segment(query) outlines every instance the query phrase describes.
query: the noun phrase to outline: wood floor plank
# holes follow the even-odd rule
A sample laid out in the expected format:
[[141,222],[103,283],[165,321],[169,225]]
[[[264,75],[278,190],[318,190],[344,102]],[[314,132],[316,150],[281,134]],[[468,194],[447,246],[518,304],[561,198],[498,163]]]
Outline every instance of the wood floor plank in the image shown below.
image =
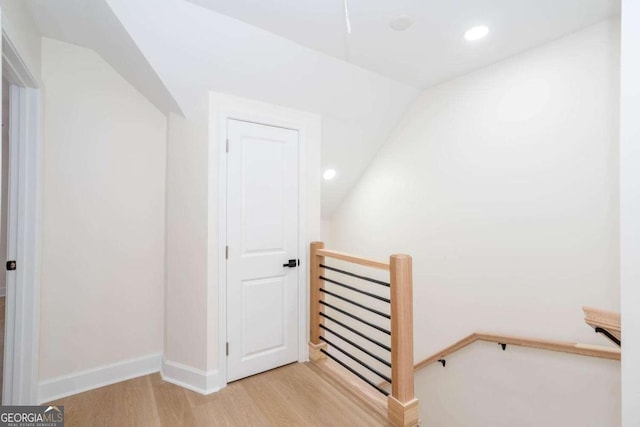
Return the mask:
[[184,392],[184,389],[178,386],[161,380],[157,381],[160,375],[155,373],[156,377],[151,379],[160,425],[164,427],[191,427],[197,425],[192,409]]
[[342,391],[337,389],[322,377],[321,371],[316,372],[312,369],[315,365],[309,364],[292,366],[291,371],[295,370],[296,379],[292,381],[292,376],[286,375],[278,379],[276,386],[289,394],[298,396],[297,403],[294,409],[305,416],[313,414],[315,419],[322,425],[367,426],[377,425],[384,426],[389,425],[386,419],[382,419],[355,400],[346,397]]
[[151,386],[151,380],[149,376],[145,376],[116,384],[117,388],[115,390],[116,396],[115,398],[120,418],[119,425],[142,426],[157,426],[159,423],[159,419],[157,407],[153,389]]
[[65,405],[65,426],[74,427],[83,427],[138,426],[143,427],[160,425],[156,405],[156,401],[152,390],[149,376],[144,376],[55,401],[48,404],[53,405]]
[[209,396],[207,403],[199,405],[193,409],[194,414],[196,418],[198,426],[232,427],[233,426],[266,426],[270,425],[267,417],[255,403],[244,387],[242,383],[234,383],[225,388],[223,392],[215,393]]
[[265,427],[304,426],[360,427],[389,426],[388,420],[383,419],[323,378],[321,371],[308,364],[293,364],[232,383],[219,392],[203,396],[162,380],[159,374],[153,374],[65,398],[50,404],[65,405],[66,427],[152,426],[201,427],[225,427],[248,426]]
[[263,413],[271,426],[300,426],[305,425],[305,419],[292,409],[297,402],[292,396],[288,396],[280,390],[274,384],[274,379],[278,377],[281,370],[286,368],[279,368],[281,369],[271,371],[251,377],[248,381],[245,381],[242,385],[256,405]]

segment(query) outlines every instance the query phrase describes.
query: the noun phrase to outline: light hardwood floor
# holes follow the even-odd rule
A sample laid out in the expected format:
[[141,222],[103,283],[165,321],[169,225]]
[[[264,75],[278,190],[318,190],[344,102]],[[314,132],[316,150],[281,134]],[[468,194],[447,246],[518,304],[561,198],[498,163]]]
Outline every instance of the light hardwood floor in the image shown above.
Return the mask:
[[325,379],[322,372],[314,365],[306,363],[290,365],[232,383],[219,392],[204,396],[163,381],[159,374],[153,374],[61,399],[49,404],[65,406],[65,426],[99,427],[104,426],[249,426],[343,426],[358,427],[389,426],[388,421],[376,415]]

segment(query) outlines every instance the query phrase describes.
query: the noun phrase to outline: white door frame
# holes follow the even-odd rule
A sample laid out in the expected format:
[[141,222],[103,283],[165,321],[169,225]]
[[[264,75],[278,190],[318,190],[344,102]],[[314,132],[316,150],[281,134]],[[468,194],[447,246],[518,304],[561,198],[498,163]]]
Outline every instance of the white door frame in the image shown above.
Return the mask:
[[2,55],[5,77],[10,83],[10,166],[9,189],[9,205],[14,213],[15,218],[8,217],[9,257],[15,256],[18,265],[13,277],[7,281],[4,368],[3,404],[37,404],[39,340],[41,227],[41,170],[41,107],[38,81],[30,72],[4,30],[2,36]]
[[[308,286],[308,248],[310,240],[319,239],[320,208],[319,204],[321,117],[318,115],[228,95],[211,92],[210,100],[210,170],[219,169],[218,178],[217,195],[213,192],[214,186],[210,180],[210,206],[218,205],[217,238],[213,243],[210,239],[210,248],[214,245],[217,250],[217,259],[209,259],[210,264],[217,261],[218,268],[217,283],[213,277],[209,278],[209,294],[215,295],[217,287],[218,307],[217,326],[218,389],[225,387],[227,383],[226,345],[227,339],[227,294],[226,290],[227,276],[225,249],[226,245],[227,177],[226,145],[227,135],[226,123],[228,119],[233,119],[296,130],[299,132],[299,244],[299,257],[301,261],[299,279],[298,331],[299,336],[298,361],[308,361],[308,321],[309,317]],[[317,209],[317,224],[309,224],[309,218],[313,217],[315,223],[315,213],[308,211]],[[317,204],[312,198],[317,197]],[[310,196],[313,191],[318,194]],[[210,303],[215,301],[208,297]],[[317,176],[317,189],[315,184]]]

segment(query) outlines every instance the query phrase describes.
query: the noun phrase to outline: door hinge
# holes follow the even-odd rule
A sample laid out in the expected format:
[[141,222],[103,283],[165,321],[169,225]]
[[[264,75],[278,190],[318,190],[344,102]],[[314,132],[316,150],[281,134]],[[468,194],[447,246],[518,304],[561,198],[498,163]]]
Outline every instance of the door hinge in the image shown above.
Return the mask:
[[8,271],[12,271],[16,270],[17,266],[17,262],[13,260],[6,262],[6,270]]
[[229,247],[227,246],[225,246],[225,259],[228,259],[229,255]]
[[226,153],[230,152],[229,151],[229,139],[226,139]]
[[229,344],[227,341],[226,346],[226,356],[230,355],[229,354]]

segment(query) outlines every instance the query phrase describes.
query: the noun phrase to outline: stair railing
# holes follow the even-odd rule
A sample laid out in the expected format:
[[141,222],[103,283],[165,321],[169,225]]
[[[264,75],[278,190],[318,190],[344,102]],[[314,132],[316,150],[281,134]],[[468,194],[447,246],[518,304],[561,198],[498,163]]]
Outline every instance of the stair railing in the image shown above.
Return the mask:
[[[394,426],[411,427],[419,424],[419,405],[414,393],[413,332],[413,311],[412,258],[407,255],[391,255],[388,263],[382,262],[325,249],[323,242],[311,243],[310,261],[310,332],[309,355],[311,361],[319,363],[330,359],[386,397],[386,415]],[[330,264],[328,259],[388,272],[388,281],[377,279]],[[373,331],[389,336],[390,346],[371,336]],[[369,285],[381,286],[388,289],[388,297],[377,291],[373,293]],[[391,384],[390,391],[379,386],[379,380],[372,380],[370,375]],[[367,303],[374,300],[376,305]],[[326,273],[331,272],[332,278]]]

